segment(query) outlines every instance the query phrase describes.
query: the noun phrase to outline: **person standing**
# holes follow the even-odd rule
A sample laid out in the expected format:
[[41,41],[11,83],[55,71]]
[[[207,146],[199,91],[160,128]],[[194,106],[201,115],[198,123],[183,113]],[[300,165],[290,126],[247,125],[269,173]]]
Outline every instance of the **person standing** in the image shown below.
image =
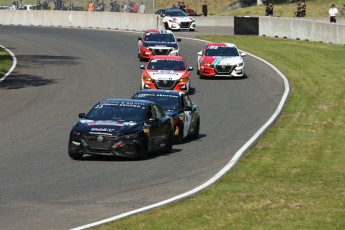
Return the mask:
[[144,14],[146,10],[146,8],[143,2],[142,1],[139,7],[139,13]]
[[332,23],[336,23],[336,17],[338,13],[338,11],[334,4],[332,4],[330,10],[329,8],[329,12],[330,22]]
[[204,1],[203,5],[202,6],[202,10],[203,16],[205,16],[206,17],[208,13],[208,8],[207,1]]
[[273,16],[273,7],[272,3],[268,3],[266,6],[265,16]]

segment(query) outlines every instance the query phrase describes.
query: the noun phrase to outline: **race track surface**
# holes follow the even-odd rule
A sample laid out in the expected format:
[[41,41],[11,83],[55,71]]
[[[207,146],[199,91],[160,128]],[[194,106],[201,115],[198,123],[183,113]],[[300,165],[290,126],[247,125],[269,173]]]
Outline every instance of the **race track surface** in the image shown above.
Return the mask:
[[[192,89],[191,98],[199,105],[201,112],[201,138],[175,146],[169,155],[154,155],[147,161],[133,161],[108,157],[86,157],[80,161],[74,161],[69,158],[67,152],[68,135],[71,128],[78,120],[78,113],[87,111],[102,98],[115,97],[128,98],[139,89],[141,72],[136,53],[139,34],[131,32],[54,28],[0,26],[0,44],[11,50],[18,58],[18,65],[12,74],[0,84],[0,126],[1,130],[0,147],[0,229],[67,229],[80,226],[161,201],[189,190],[205,182],[226,165],[233,155],[267,120],[275,110],[284,91],[283,82],[277,74],[263,63],[249,56],[245,57],[247,79],[224,79],[200,80],[194,69],[191,82]],[[182,38],[181,47],[181,55],[185,57],[188,65],[196,68],[196,55],[205,43]],[[177,36],[192,36],[209,32],[200,30],[194,33],[176,32]],[[231,28],[227,33],[232,33]]]

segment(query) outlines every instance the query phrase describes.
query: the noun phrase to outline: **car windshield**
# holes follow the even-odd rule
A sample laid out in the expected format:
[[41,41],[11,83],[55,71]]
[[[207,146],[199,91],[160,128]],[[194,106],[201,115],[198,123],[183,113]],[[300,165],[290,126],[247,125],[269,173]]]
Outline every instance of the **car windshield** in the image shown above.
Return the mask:
[[205,55],[208,56],[239,56],[238,50],[234,47],[222,46],[208,46],[206,49]]
[[144,104],[138,103],[134,103],[126,102],[128,103],[118,102],[105,102],[103,101],[94,106],[86,116],[85,118],[87,119],[96,120],[105,120],[128,121],[142,121],[147,119],[146,106],[145,108]]
[[166,16],[173,17],[186,17],[187,15],[186,13],[180,10],[174,10],[172,11],[166,11],[165,14]]
[[181,60],[174,60],[158,59],[154,59],[150,61],[147,67],[147,69],[154,70],[184,70],[186,69],[183,61]]
[[148,33],[145,35],[145,39],[146,43],[148,41],[167,42],[175,42],[175,38],[174,38],[173,34],[169,34],[155,33]]
[[137,99],[146,100],[152,101],[159,105],[163,110],[168,111],[176,110],[180,108],[180,102],[179,97],[178,95],[166,94],[156,93],[158,94],[144,93],[139,93],[141,94],[136,94],[133,98]]

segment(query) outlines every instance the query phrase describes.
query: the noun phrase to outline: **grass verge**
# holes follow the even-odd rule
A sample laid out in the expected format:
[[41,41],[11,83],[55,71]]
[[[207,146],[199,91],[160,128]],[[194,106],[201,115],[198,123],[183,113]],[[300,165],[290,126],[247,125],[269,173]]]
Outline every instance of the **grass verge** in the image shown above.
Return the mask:
[[94,228],[97,229],[241,229],[345,229],[345,153],[345,105],[345,67],[345,47],[341,46],[318,43],[247,36],[207,36],[201,38],[206,40],[215,41],[234,42],[241,49],[262,57],[276,66],[288,77],[292,88],[290,96],[281,116],[274,127],[268,130],[255,147],[248,152],[229,173],[216,183],[196,196],[178,203],[173,204],[145,213],[129,217]]
[[11,67],[12,63],[12,58],[4,49],[0,48],[0,78],[2,78],[8,71]]

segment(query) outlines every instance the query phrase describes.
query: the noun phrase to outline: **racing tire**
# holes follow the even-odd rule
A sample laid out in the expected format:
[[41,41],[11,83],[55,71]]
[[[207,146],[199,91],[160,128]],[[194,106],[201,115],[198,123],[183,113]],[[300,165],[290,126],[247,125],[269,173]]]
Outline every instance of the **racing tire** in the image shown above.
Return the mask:
[[168,135],[168,139],[165,145],[164,152],[165,154],[169,153],[172,149],[174,136],[173,130],[172,130],[166,135]]
[[176,141],[178,144],[182,144],[183,142],[183,137],[184,129],[183,131],[184,125],[182,122],[179,124],[179,132],[177,136]]
[[69,157],[73,159],[74,160],[81,160],[84,154],[84,153],[79,151],[79,150],[74,149],[69,145],[68,149],[68,153]]
[[193,138],[196,139],[198,138],[200,130],[200,118],[198,118],[195,126],[194,131],[192,135]]
[[167,22],[166,23],[165,21],[164,26],[166,30],[170,30],[170,29]]

